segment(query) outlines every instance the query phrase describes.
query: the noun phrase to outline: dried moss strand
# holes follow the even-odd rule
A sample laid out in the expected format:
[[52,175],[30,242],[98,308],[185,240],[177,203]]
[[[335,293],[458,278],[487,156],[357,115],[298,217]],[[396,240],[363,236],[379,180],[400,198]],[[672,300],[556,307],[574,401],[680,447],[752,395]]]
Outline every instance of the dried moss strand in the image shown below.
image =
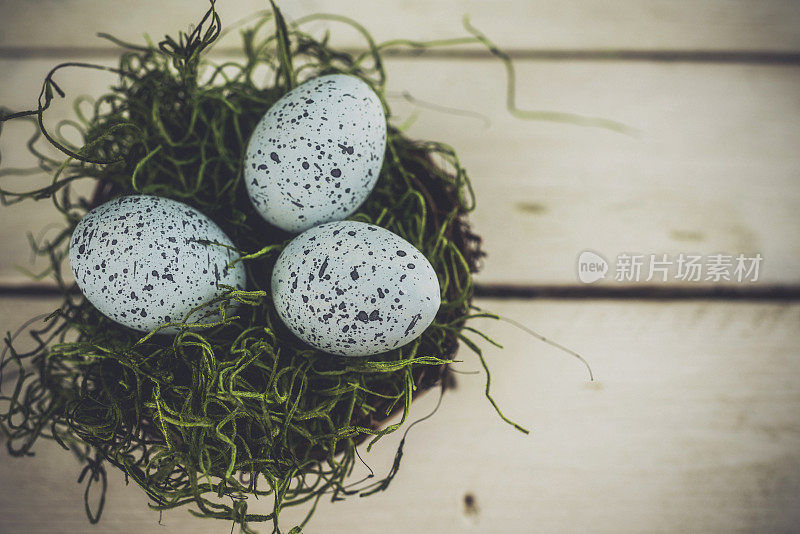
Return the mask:
[[506,86],[506,102],[508,111],[517,118],[529,120],[538,120],[568,123],[583,126],[601,128],[628,135],[636,135],[638,131],[625,124],[605,118],[591,117],[562,112],[533,110],[524,110],[517,107],[516,100],[516,75],[513,63],[509,55],[496,46],[486,35],[470,23],[469,16],[465,15],[463,19],[463,27],[488,49],[491,54],[498,58],[502,62],[506,72],[507,81]]

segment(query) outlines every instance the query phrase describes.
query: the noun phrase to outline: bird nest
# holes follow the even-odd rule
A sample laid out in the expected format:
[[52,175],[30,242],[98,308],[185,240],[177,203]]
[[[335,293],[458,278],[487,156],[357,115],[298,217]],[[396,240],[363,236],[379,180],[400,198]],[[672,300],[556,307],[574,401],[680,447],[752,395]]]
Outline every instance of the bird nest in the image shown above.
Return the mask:
[[[86,512],[95,523],[103,507],[89,503],[89,487],[98,480],[105,487],[105,465],[117,467],[148,494],[158,511],[190,504],[196,515],[236,521],[249,531],[248,523],[277,520],[281,508],[329,496],[366,495],[385,489],[398,469],[401,449],[388,476],[353,486],[345,483],[358,458],[357,446],[368,439],[370,446],[409,421],[412,400],[424,390],[447,384],[448,368],[461,341],[481,354],[467,334],[481,334],[466,324],[474,316],[472,276],[482,256],[479,237],[471,232],[465,218],[474,207],[473,191],[453,149],[444,144],[410,139],[393,123],[385,93],[386,77],[380,55],[386,49],[368,37],[364,54],[343,52],[285,22],[276,7],[241,30],[243,56],[235,61],[215,62],[207,55],[222,31],[214,3],[193,31],[146,46],[131,45],[106,36],[121,47],[117,67],[70,62],[55,67],[46,77],[36,110],[0,114],[3,120],[30,120],[39,126],[29,145],[41,169],[54,177],[50,186],[25,192],[2,191],[4,203],[50,198],[66,222],[57,237],[35,248],[51,260],[47,274],[57,283],[62,300],[56,311],[27,328],[37,345],[28,352],[17,351],[10,335],[0,369],[16,383],[0,394],[0,426],[12,455],[28,455],[39,438],[51,439],[76,453],[84,465]],[[368,83],[382,100],[390,120],[383,168],[373,192],[350,219],[380,225],[410,242],[427,257],[439,278],[442,305],[433,323],[416,341],[390,352],[363,358],[336,358],[303,344],[280,322],[270,297],[269,284],[273,264],[292,236],[264,221],[250,204],[242,177],[243,158],[250,133],[271,105],[301,81],[334,72],[356,76]],[[171,198],[193,206],[216,222],[237,246],[247,271],[248,291],[229,290],[222,298],[238,302],[237,313],[212,326],[188,327],[173,335],[143,335],[103,317],[61,273],[72,230],[85,212],[105,201],[126,194],[147,194]],[[64,68],[109,70],[118,78],[107,93],[91,101],[91,111],[66,122],[81,132],[83,144],[69,144],[56,129],[47,129],[43,117],[55,95],[64,96],[55,76]],[[250,512],[247,496],[270,496],[275,504],[271,513]],[[93,196],[78,195],[72,185],[78,181],[95,181]],[[48,141],[66,155],[66,159],[49,157],[38,145]],[[11,169],[4,174],[24,174],[27,170]],[[398,422],[387,423],[398,412]]]

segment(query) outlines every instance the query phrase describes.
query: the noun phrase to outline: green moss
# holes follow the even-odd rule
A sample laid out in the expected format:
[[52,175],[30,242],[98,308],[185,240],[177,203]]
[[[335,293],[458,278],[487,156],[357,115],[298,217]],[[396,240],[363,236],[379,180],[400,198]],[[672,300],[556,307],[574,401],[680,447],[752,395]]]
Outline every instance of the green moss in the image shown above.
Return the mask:
[[[406,423],[415,392],[440,384],[460,340],[481,354],[465,334],[479,333],[464,324],[471,318],[472,276],[481,255],[479,238],[470,232],[464,218],[474,207],[474,195],[454,150],[441,143],[412,141],[390,124],[385,162],[373,194],[351,219],[377,224],[405,238],[425,254],[439,276],[443,303],[434,323],[415,343],[372,358],[334,358],[301,344],[279,321],[269,295],[269,277],[274,261],[291,236],[265,223],[254,211],[241,180],[245,145],[258,120],[281,95],[302,80],[329,73],[349,73],[367,81],[386,105],[381,51],[387,46],[426,46],[402,41],[377,46],[365,30],[346,19],[365,35],[370,50],[361,56],[341,52],[303,32],[298,25],[287,26],[276,8],[241,32],[243,59],[215,65],[205,55],[220,34],[221,24],[213,6],[193,32],[165,39],[156,46],[132,46],[107,37],[123,47],[117,68],[78,63],[59,64],[47,75],[37,109],[1,117],[33,121],[39,125],[29,147],[39,160],[38,168],[54,176],[51,186],[22,193],[1,192],[4,203],[50,198],[66,220],[61,234],[35,251],[51,260],[46,274],[58,284],[64,300],[42,327],[29,330],[38,345],[26,354],[15,350],[10,334],[6,339],[8,355],[0,371],[17,373],[13,391],[3,391],[0,424],[10,454],[27,456],[38,438],[49,438],[74,451],[85,465],[87,514],[95,523],[103,507],[89,505],[89,487],[96,481],[105,485],[105,464],[112,464],[145,490],[159,511],[189,504],[196,515],[232,520],[248,530],[247,523],[272,521],[275,532],[282,507],[384,490],[399,467],[402,444],[389,476],[352,487],[344,484],[357,459],[356,446],[367,437],[371,444]],[[240,301],[239,313],[211,326],[187,325],[177,336],[142,335],[106,319],[62,277],[62,266],[73,226],[94,205],[122,194],[151,194],[177,199],[198,208],[221,226],[243,254],[250,291],[230,291],[222,298]],[[95,100],[87,117],[85,97],[75,101],[76,120],[69,123],[83,133],[83,146],[72,146],[46,128],[42,118],[55,95],[65,96],[53,77],[63,68],[109,69],[120,76],[109,92]],[[273,513],[259,515],[248,511],[248,495],[273,498]],[[79,198],[71,189],[76,180],[91,180],[97,185],[92,199]],[[40,135],[67,155],[66,161],[51,158],[39,149]],[[254,80],[266,68],[275,78],[266,86]],[[389,413],[402,411],[399,423],[382,426]],[[5,169],[0,174],[24,175],[29,169]],[[482,36],[428,45],[481,41]],[[264,31],[269,21],[275,22],[275,32]]]

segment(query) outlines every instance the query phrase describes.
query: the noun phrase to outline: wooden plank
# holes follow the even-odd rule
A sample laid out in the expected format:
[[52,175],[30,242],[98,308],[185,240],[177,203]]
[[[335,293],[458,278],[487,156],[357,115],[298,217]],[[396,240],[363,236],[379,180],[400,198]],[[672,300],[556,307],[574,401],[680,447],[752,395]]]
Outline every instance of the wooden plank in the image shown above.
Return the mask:
[[[425,108],[408,133],[414,137],[448,142],[456,148],[475,185],[479,206],[472,219],[490,254],[480,280],[485,283],[536,284],[575,284],[577,254],[586,249],[596,250],[614,264],[618,254],[716,254],[762,254],[758,284],[795,284],[800,282],[800,236],[796,231],[800,209],[800,165],[795,148],[800,145],[800,68],[728,65],[588,63],[559,64],[528,61],[518,63],[519,105],[613,118],[639,129],[639,135],[627,136],[598,129],[514,119],[505,111],[503,67],[494,62],[393,59],[388,61],[391,103],[399,122],[417,110],[401,96],[406,90],[420,101],[484,115],[489,123],[469,115],[452,115]],[[14,265],[29,267],[24,229],[37,235],[58,220],[50,203],[27,203],[0,210],[0,242],[13,253],[0,256],[0,284],[27,282]],[[3,61],[0,66],[9,81],[0,86],[0,100],[19,110],[31,104],[51,63],[47,60]],[[110,74],[92,71],[65,74],[57,79],[72,98],[81,93],[97,94],[114,79]],[[11,125],[0,140],[5,165],[24,165],[24,141],[31,131],[26,125]],[[72,111],[65,102],[55,104],[50,123]],[[671,278],[667,284],[699,285],[707,282],[686,282]],[[3,183],[23,187],[21,180]]]
[[[334,533],[373,530],[393,534],[414,531],[456,533],[476,528],[483,532],[788,532],[796,529],[800,516],[796,501],[800,486],[800,388],[797,381],[800,304],[552,302],[482,302],[477,304],[520,321],[582,353],[591,363],[599,381],[590,384],[579,363],[504,323],[485,321],[475,325],[506,345],[505,350],[486,348],[495,399],[510,417],[534,430],[527,438],[501,423],[483,396],[483,375],[457,374],[458,387],[446,395],[439,413],[409,433],[399,474],[387,491],[372,497],[332,503],[324,499],[306,531]],[[55,446],[39,446],[35,458],[15,459],[0,453],[0,512],[4,531],[86,532],[81,487],[74,483],[80,469]],[[122,477],[112,472],[106,511],[96,533],[132,533],[157,528],[158,514],[146,509],[144,496],[135,486],[124,487]],[[6,299],[0,302],[0,326],[5,330],[30,315],[49,310],[53,302]],[[228,524],[194,519],[184,509],[163,514],[167,532],[227,532]],[[388,472],[400,435],[392,435],[363,457],[378,474]],[[465,373],[481,369],[476,356],[462,350],[457,368]],[[419,417],[433,409],[437,395],[426,395],[414,404],[412,416]],[[302,517],[303,510],[286,510],[283,525],[286,530]],[[478,512],[467,511],[463,498],[472,495]],[[251,510],[268,512],[269,502],[253,503]]]
[[[311,13],[324,12],[356,18],[380,40],[399,38],[426,39],[448,38],[465,34],[461,21],[464,14],[470,15],[473,23],[505,47],[516,49],[607,49],[800,51],[800,6],[791,0],[679,2],[660,0],[641,2],[634,0],[570,0],[559,2],[540,0],[449,0],[434,2],[420,0],[371,2],[368,6],[356,0],[297,0],[280,4],[288,18],[295,19]],[[195,0],[173,0],[168,4],[155,0],[143,0],[127,3],[112,3],[99,0],[40,0],[33,2],[22,0],[0,0],[3,27],[0,33],[0,48],[51,49],[61,47],[106,47],[107,43],[94,37],[97,32],[108,32],[127,40],[141,41],[142,34],[147,33],[157,40],[167,33],[173,34],[200,19],[206,6]],[[218,2],[224,24],[230,24],[267,6],[262,0]],[[337,25],[334,34],[343,46],[363,46],[362,37]],[[321,30],[325,25],[315,24],[312,29]]]
[[502,68],[489,62],[438,66],[421,77],[414,62],[404,61],[392,73],[392,81],[421,99],[479,112],[491,118],[493,124],[485,130],[479,121],[425,112],[411,133],[453,143],[474,181],[480,205],[473,218],[490,254],[482,281],[574,283],[576,256],[585,249],[596,250],[612,262],[620,254],[761,253],[764,258],[761,282],[797,283],[800,236],[796,235],[800,166],[794,148],[800,141],[800,124],[783,114],[786,110],[800,111],[800,73],[797,69],[732,66],[520,63],[519,68],[520,107],[568,110],[590,116],[610,117],[639,129],[638,136],[625,136],[596,129],[511,119],[503,110]]

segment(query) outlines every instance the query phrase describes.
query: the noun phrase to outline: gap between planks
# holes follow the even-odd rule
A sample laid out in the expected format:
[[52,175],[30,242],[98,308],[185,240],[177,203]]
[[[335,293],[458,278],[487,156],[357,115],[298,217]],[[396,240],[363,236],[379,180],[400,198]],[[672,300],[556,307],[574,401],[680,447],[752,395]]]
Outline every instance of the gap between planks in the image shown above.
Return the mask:
[[[478,283],[474,285],[476,298],[484,298],[501,300],[594,300],[669,301],[695,301],[790,302],[800,301],[800,286],[775,284],[739,287],[727,285],[721,286],[662,286],[647,284],[630,286],[592,285],[524,285],[491,283],[483,284]],[[50,298],[62,294],[55,285],[30,283],[32,284],[0,284],[0,297]]]
[[[800,66],[800,52],[732,50],[662,50],[628,49],[502,49],[512,60],[551,61],[633,61],[683,63],[714,63]],[[61,59],[75,57],[102,58],[117,58],[120,53],[120,47],[92,47],[88,46],[46,47],[25,47],[3,46],[0,50],[0,59]],[[470,60],[491,58],[493,54],[489,50],[471,49],[410,49],[390,49],[382,52],[385,56],[402,57],[416,57],[423,56],[427,59]],[[241,47],[220,47],[213,50],[212,55],[227,56],[241,55]],[[342,51],[355,55],[365,52],[365,49],[344,47]]]

